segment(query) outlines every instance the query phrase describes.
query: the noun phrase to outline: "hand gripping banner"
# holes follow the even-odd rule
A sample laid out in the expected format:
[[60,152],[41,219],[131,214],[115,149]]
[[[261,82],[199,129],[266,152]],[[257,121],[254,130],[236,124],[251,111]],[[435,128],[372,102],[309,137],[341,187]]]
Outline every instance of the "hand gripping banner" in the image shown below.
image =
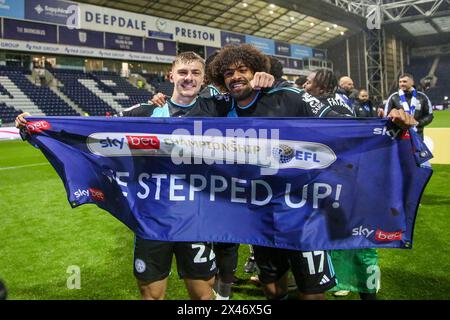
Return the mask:
[[71,207],[92,203],[107,211],[126,225],[139,237],[164,241],[234,242],[308,251],[315,250],[371,248],[411,248],[415,220],[420,199],[432,172],[427,161],[433,156],[413,130],[403,132],[395,128],[387,120],[375,119],[247,118],[168,118],[28,117],[27,134],[30,143],[40,148],[63,181]]

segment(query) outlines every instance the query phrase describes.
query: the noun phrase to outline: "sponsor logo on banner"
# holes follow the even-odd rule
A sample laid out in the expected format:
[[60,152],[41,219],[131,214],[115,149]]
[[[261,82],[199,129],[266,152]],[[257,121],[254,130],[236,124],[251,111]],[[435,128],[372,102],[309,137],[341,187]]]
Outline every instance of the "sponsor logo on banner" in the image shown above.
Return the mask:
[[160,141],[157,136],[139,135],[127,135],[126,137],[130,150],[156,150],[160,149]]
[[373,234],[375,240],[381,242],[386,242],[401,241],[403,237],[403,233],[402,231],[392,232],[386,232],[379,229],[376,230],[364,227],[365,226],[359,226],[359,227],[352,229],[352,236],[362,236],[366,238],[370,238]]
[[85,189],[81,190],[81,188],[74,192],[74,196],[78,199],[82,198],[83,197],[90,197],[92,200],[104,202],[105,201],[105,197],[103,191],[93,188],[88,188],[87,190]]
[[92,133],[87,140],[87,146],[91,153],[105,157],[142,156],[159,156],[181,158],[198,158],[219,163],[233,163],[254,165],[265,168],[285,169],[289,168],[304,169],[325,169],[335,162],[337,158],[332,149],[323,144],[313,142],[255,138],[226,137],[202,135],[154,134],[144,133]]
[[33,122],[28,122],[26,125],[27,131],[31,134],[37,134],[47,130],[51,129],[51,126],[49,122],[45,121],[35,121]]
[[100,201],[104,202],[105,201],[105,197],[103,192],[101,190],[92,188],[88,188],[89,192],[92,199],[96,201]]
[[369,238],[373,233],[375,231],[368,228],[363,227],[365,226],[359,226],[358,228],[354,228],[352,231],[352,235],[355,236],[363,236],[367,238]]
[[375,135],[387,136],[394,140],[400,135],[398,134],[402,134],[402,131],[398,129],[390,129],[386,126],[382,128],[374,128],[373,133]]
[[375,240],[382,242],[388,242],[397,241],[401,241],[403,236],[403,235],[402,231],[392,232],[385,232],[381,230],[377,230],[375,233]]

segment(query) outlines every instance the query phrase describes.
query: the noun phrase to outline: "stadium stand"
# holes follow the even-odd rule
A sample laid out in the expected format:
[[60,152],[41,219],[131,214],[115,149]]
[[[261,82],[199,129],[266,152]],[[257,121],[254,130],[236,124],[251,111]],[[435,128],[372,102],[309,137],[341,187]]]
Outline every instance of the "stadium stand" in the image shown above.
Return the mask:
[[1,119],[3,123],[10,123],[14,122],[14,120],[21,112],[22,114],[22,110],[16,110],[15,108],[7,106],[4,102],[0,102],[0,119]]
[[126,108],[138,103],[148,101],[153,94],[147,90],[135,88],[126,80],[113,72],[104,72],[86,73],[82,71],[63,69],[48,69],[63,85],[59,89],[85,112],[93,116],[103,116],[108,113],[111,114],[116,114]]
[[98,71],[91,73],[93,79],[96,80],[100,88],[107,92],[112,92],[116,97],[114,100],[122,106],[123,108],[127,108],[138,103],[147,102],[154,94],[144,89],[140,89],[135,87],[122,77],[116,73],[112,72]]
[[26,93],[34,89],[38,89],[25,76],[26,72],[24,69],[12,67],[0,66],[0,118],[4,124],[14,122],[14,118],[19,114],[23,112],[29,112],[38,115],[44,115],[44,113]]
[[445,96],[450,96],[450,75],[448,71],[450,67],[450,56],[441,56],[439,57],[417,58],[411,59],[410,64],[406,67],[407,72],[412,74],[415,78],[417,83],[428,76],[436,59],[439,59],[434,75],[436,76],[436,83],[423,91],[428,95],[433,105],[441,104]]
[[[60,90],[71,100],[76,104],[85,112],[93,116],[102,116],[107,113],[114,114],[118,112],[88,88],[87,85],[92,81],[96,82],[86,73],[82,71],[62,69],[48,69],[62,84]],[[83,81],[85,85],[82,84]]]
[[[19,68],[2,68],[0,71],[0,82],[3,88],[9,95],[0,98],[1,102],[17,111],[29,112],[34,115],[41,115],[54,116],[58,115],[71,116],[75,116],[79,114],[47,87],[43,87],[35,85],[27,77],[30,73],[29,71]],[[3,119],[5,123],[10,122]]]

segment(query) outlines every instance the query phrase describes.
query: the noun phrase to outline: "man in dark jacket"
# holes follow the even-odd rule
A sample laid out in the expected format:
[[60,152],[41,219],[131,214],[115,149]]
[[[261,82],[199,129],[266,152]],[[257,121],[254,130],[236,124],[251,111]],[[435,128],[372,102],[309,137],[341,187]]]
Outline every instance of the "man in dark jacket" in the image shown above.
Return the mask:
[[417,91],[414,85],[414,77],[410,74],[402,74],[399,78],[399,91],[391,95],[385,105],[385,114],[387,114],[393,109],[401,109],[413,116],[418,121],[418,125],[416,126],[418,134],[423,138],[423,133],[424,127],[431,123],[433,119],[432,104],[428,97],[423,92]]
[[354,88],[354,84],[353,80],[349,77],[348,76],[344,76],[339,79],[338,85],[338,89],[336,91],[336,98],[341,100],[347,105],[353,109],[353,104],[354,102],[357,97],[358,91]]
[[358,98],[355,100],[353,105],[355,113],[357,117],[378,117],[377,110],[377,108],[373,105],[371,100],[370,100],[368,91],[365,89],[361,89],[359,92]]

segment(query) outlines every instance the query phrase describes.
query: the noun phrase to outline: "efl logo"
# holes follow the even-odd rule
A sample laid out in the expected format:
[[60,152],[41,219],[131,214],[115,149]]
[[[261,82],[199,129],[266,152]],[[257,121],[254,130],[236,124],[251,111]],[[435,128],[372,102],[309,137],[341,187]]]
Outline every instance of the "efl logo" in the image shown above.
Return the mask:
[[104,202],[105,201],[105,197],[103,192],[100,190],[92,188],[89,188],[89,193],[92,199],[96,201],[100,201]]
[[47,130],[51,129],[51,126],[49,122],[45,121],[35,121],[33,122],[28,122],[26,125],[26,127],[29,133],[32,134],[36,134],[41,132]]
[[402,231],[394,232],[385,232],[381,230],[377,230],[375,234],[375,240],[382,242],[388,242],[397,241],[401,241],[402,239]]
[[155,136],[148,136],[126,135],[127,141],[128,141],[128,145],[130,150],[159,150],[160,148],[160,140]]

